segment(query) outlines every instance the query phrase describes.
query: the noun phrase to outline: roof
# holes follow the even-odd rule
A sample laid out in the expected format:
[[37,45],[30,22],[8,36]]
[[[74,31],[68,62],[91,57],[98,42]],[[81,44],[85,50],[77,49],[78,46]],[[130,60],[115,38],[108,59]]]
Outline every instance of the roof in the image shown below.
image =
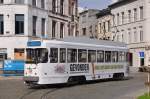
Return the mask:
[[69,42],[82,43],[90,44],[103,45],[113,46],[126,47],[126,44],[125,43],[112,41],[102,40],[92,39],[85,37],[77,37],[79,38],[73,37],[66,37],[66,39],[65,37],[63,41],[65,42]]
[[126,51],[127,47],[126,44],[121,42],[117,42],[111,41],[102,40],[92,39],[84,37],[77,37],[79,38],[75,37],[65,37],[64,39],[60,40],[54,40],[56,39],[52,40],[43,40],[42,42],[54,44],[54,45],[59,44],[60,46],[60,44],[75,45],[79,45],[94,46],[100,46],[104,47],[115,48],[113,49],[118,48],[125,49]]
[[96,14],[97,18],[99,18],[107,15],[111,15],[111,11],[110,8],[105,9],[101,10],[100,10],[98,14]]
[[89,12],[90,11],[100,11],[97,9],[87,9],[89,10],[85,10],[78,14],[80,14],[81,15]]
[[138,0],[117,0],[119,1],[110,5],[109,4],[109,8],[113,9],[114,8],[127,4]]

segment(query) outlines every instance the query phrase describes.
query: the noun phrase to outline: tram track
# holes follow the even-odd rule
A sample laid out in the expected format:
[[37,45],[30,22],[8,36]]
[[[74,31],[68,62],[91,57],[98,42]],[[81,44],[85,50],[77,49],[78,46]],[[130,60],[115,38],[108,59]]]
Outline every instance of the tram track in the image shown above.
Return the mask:
[[29,91],[21,96],[19,99],[27,99],[25,98],[36,92],[40,90],[33,89]]
[[47,99],[47,96],[54,92],[58,91],[58,90],[62,88],[56,88],[52,90],[50,90],[48,91],[43,94],[40,98],[41,99]]
[[[32,99],[32,95],[35,93],[36,95],[36,92],[40,91],[38,92],[42,91],[43,91],[43,92],[39,98],[37,99],[47,99],[48,97],[47,96],[54,92],[55,92],[63,88],[63,87],[58,88],[56,87],[57,88],[53,87],[39,87],[41,88],[31,89],[20,97],[19,99],[28,99]],[[49,90],[49,88],[50,88],[50,89]],[[45,92],[44,93],[44,91],[45,91]],[[30,97],[31,98],[29,98],[29,97]]]

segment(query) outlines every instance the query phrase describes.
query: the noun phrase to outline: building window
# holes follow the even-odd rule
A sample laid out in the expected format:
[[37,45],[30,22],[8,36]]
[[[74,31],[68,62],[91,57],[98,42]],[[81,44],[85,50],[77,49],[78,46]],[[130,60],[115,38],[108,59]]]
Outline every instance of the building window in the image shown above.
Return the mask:
[[89,27],[89,32],[91,35],[92,37],[93,35],[92,30],[92,26]]
[[111,28],[111,24],[109,19],[108,24],[108,32],[110,32]]
[[52,0],[52,12],[55,13],[56,13],[56,0]]
[[117,17],[117,25],[121,24],[120,23],[120,18],[118,17],[120,17],[118,12]]
[[0,35],[4,34],[4,22],[3,15],[0,15]]
[[42,36],[45,36],[46,34],[46,30],[45,32],[46,28],[46,22],[45,18],[42,18],[41,26],[42,28],[41,27],[41,32]]
[[122,42],[124,42],[124,35],[122,33]]
[[143,31],[141,29],[140,32],[140,41],[143,41],[144,37],[143,35]]
[[64,36],[64,23],[61,23],[60,26],[60,38],[63,38]]
[[5,3],[3,1],[5,0],[0,0],[0,4],[1,4]]
[[24,4],[24,0],[15,0],[15,3],[18,4]]
[[24,15],[22,14],[16,14],[15,17],[15,34],[24,34]]
[[[97,34],[98,27],[99,26],[95,25],[95,33]],[[96,38],[96,35],[95,36]]]
[[125,18],[124,12],[122,12],[122,24],[124,24]]
[[103,33],[106,33],[106,24],[107,23],[103,22]]
[[137,33],[138,32],[134,31],[134,42],[137,42]]
[[137,21],[137,9],[135,7],[134,12],[134,22]]
[[131,10],[128,10],[128,21],[130,24],[131,20]]
[[33,29],[33,36],[36,36],[36,32],[37,22],[37,16],[33,16],[33,27],[32,25]]
[[43,8],[44,10],[45,6],[45,0],[41,0],[41,8]]
[[99,23],[99,27],[100,35],[102,32],[102,25],[103,24]]
[[52,38],[55,38],[56,36],[56,21],[52,21]]
[[14,49],[14,58],[17,60],[24,60],[25,59],[25,55],[23,54],[25,54],[24,49]]
[[83,28],[82,30],[83,32],[83,36],[87,35],[86,34],[86,28]]
[[128,32],[128,43],[131,43],[131,32]]
[[140,7],[140,19],[142,20],[144,15],[143,8],[144,7]]
[[64,0],[60,0],[60,14],[62,14],[63,16],[64,12]]
[[36,0],[32,0],[32,6],[36,7],[37,3],[37,1]]

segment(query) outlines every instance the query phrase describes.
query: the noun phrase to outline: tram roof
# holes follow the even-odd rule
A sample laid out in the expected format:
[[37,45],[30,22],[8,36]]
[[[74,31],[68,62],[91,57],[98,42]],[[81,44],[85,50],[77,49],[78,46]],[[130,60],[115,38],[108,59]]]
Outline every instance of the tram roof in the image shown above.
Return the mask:
[[91,44],[102,45],[111,46],[126,47],[126,44],[125,43],[112,41],[102,40],[92,39],[84,37],[65,37],[64,39],[60,40],[48,40],[45,42],[49,43],[53,42],[54,43],[58,43],[56,44],[61,43],[59,44],[67,42],[68,43],[72,43],[87,44]]

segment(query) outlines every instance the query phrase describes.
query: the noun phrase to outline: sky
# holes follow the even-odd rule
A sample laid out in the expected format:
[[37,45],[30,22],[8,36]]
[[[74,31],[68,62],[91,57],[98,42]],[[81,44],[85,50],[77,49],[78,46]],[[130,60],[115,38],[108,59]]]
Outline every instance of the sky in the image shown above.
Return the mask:
[[95,9],[102,9],[106,8],[110,3],[111,5],[111,0],[78,0],[79,4],[80,9],[81,8],[85,8],[90,9],[90,8]]

